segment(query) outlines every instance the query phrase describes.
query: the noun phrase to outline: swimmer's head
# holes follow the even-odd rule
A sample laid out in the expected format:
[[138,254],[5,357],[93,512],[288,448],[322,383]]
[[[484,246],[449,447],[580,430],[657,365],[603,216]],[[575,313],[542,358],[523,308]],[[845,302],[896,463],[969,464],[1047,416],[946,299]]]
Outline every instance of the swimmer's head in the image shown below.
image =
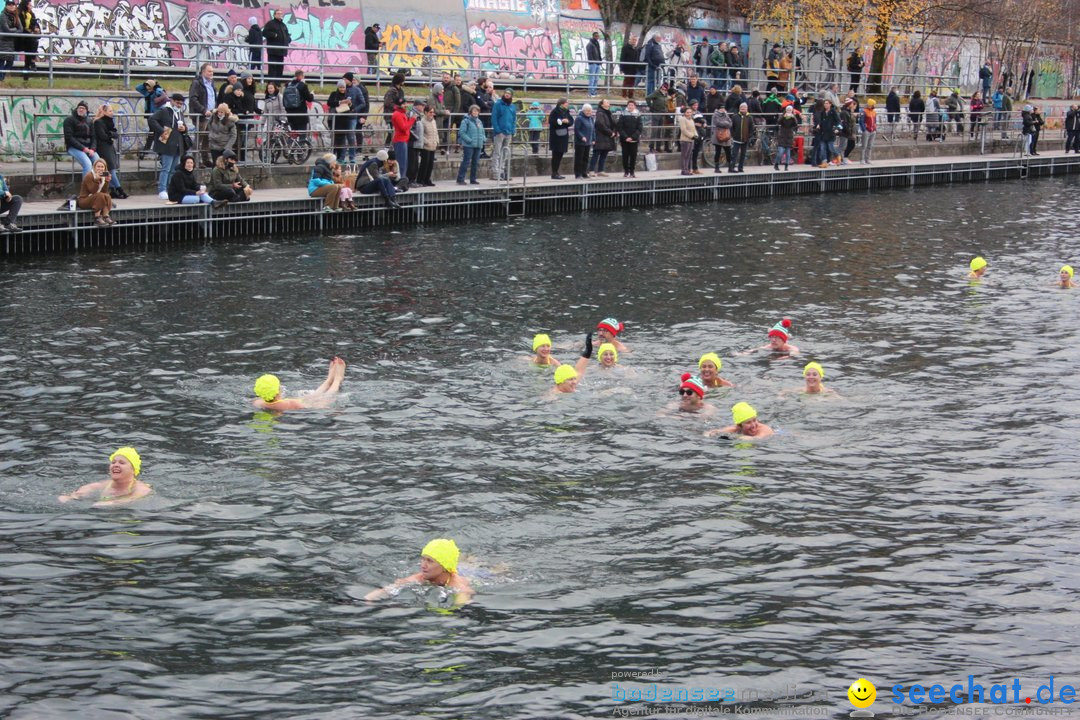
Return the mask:
[[124,458],[131,467],[133,471],[133,476],[138,476],[141,470],[141,459],[138,453],[133,447],[126,446],[117,449],[109,457],[109,462],[113,463],[116,458],[120,457]]
[[535,335],[532,342],[532,348],[534,352],[539,352],[546,346],[548,352],[549,352],[552,344],[550,337],[546,334],[541,333]]
[[430,541],[424,547],[421,552],[421,556],[435,561],[441,568],[447,572],[454,573],[457,569],[460,554],[460,550],[452,539],[439,538]]
[[774,338],[779,339],[779,343],[773,342],[774,346],[786,344],[790,337],[790,330],[792,326],[792,321],[788,318],[784,318],[775,324],[768,332],[768,336],[772,342]]
[[986,260],[982,256],[978,256],[971,260],[969,265],[971,272],[976,273],[981,271],[986,268],[988,264]]
[[681,377],[681,383],[679,387],[680,401],[683,406],[697,406],[705,394],[705,387],[701,378],[690,373],[684,373]]
[[757,412],[752,406],[745,402],[739,402],[732,407],[732,412],[733,424],[740,426],[752,420],[756,420],[757,416]]
[[254,393],[265,402],[273,402],[280,392],[280,381],[275,375],[269,374],[264,374],[257,379],[254,385]]
[[703,378],[707,379],[711,379],[715,378],[722,367],[722,362],[718,355],[713,352],[709,352],[702,355],[699,361],[698,366]]
[[1074,269],[1069,265],[1063,265],[1059,272],[1059,276],[1062,282],[1071,281],[1074,275]]
[[579,377],[575,368],[569,365],[560,365],[554,372],[554,382],[557,387],[569,383],[568,388],[572,390],[576,385]]
[[824,371],[822,366],[816,362],[810,362],[804,367],[803,374],[808,387],[814,387],[819,386],[824,378]]
[[609,342],[624,329],[624,324],[613,318],[606,318],[597,324],[597,333],[602,342]]
[[610,343],[602,343],[597,352],[597,358],[601,365],[607,367],[613,367],[618,361],[618,353],[614,345]]

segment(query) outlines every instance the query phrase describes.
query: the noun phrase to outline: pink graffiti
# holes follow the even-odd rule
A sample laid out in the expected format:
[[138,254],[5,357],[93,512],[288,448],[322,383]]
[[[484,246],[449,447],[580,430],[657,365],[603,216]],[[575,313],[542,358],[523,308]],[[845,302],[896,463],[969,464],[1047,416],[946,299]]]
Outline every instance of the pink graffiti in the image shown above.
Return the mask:
[[476,56],[473,60],[475,69],[491,70],[544,77],[555,77],[560,75],[560,66],[555,55],[555,49],[549,32],[539,27],[527,29],[512,27],[502,28],[492,21],[482,20],[471,28],[470,35],[473,51]]

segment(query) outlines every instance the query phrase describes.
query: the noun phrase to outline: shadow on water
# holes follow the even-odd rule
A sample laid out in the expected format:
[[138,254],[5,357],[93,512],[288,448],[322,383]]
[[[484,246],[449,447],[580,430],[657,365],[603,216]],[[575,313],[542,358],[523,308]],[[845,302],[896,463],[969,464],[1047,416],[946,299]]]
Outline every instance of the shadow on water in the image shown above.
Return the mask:
[[[613,714],[612,673],[656,671],[666,686],[813,691],[824,713],[847,714],[846,687],[860,675],[877,682],[881,709],[894,683],[1022,680],[1032,688],[1077,666],[1070,631],[1080,623],[1076,507],[1078,292],[1053,288],[1057,267],[1076,260],[1077,179],[1067,179],[714,206],[689,206],[389,232],[376,237],[297,238],[146,254],[51,258],[0,263],[0,403],[0,574],[3,584],[0,714],[12,717],[584,717]],[[373,607],[357,600],[373,587],[412,571],[424,541],[452,536],[481,571],[475,605],[446,613],[437,590],[412,591]],[[558,358],[573,362],[585,332],[606,315],[627,323],[621,373],[589,368],[576,395],[552,397],[550,374],[525,362],[532,333],[549,332]],[[123,443],[139,447],[155,496],[139,506],[105,511],[56,504],[56,494],[102,476],[108,451]],[[275,372],[291,392],[317,386],[333,354],[350,362],[343,395],[331,409],[276,417],[249,409],[250,386],[257,374]],[[666,416],[678,378],[706,350],[719,353],[735,388],[712,392],[715,418]],[[763,444],[704,438],[738,400],[749,400],[780,434]],[[766,330],[783,315],[793,317],[801,358],[775,361],[735,353],[765,342]],[[834,400],[799,394],[801,367],[811,358],[824,364]],[[964,268],[975,253],[991,260],[987,281],[970,286]]]

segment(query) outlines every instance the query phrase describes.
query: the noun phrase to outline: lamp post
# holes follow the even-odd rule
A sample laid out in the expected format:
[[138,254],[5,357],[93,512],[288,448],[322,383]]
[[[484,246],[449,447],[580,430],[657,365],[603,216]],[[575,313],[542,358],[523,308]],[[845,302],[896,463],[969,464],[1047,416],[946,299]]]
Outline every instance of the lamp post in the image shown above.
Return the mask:
[[799,65],[798,58],[798,49],[799,23],[801,19],[801,8],[798,0],[794,0],[793,5],[794,33],[791,82],[791,87],[787,89],[789,92],[797,87],[797,74]]

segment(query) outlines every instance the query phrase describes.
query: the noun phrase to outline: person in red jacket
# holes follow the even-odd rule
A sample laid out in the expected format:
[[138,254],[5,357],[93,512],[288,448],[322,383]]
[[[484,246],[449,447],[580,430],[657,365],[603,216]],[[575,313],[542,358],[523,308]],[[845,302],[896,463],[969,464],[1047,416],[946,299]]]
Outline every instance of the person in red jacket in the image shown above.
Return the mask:
[[391,116],[391,123],[393,130],[392,143],[395,154],[395,160],[398,161],[400,177],[405,177],[408,169],[408,146],[411,128],[416,121],[416,117],[409,117],[406,113],[404,98],[395,98],[394,110]]

